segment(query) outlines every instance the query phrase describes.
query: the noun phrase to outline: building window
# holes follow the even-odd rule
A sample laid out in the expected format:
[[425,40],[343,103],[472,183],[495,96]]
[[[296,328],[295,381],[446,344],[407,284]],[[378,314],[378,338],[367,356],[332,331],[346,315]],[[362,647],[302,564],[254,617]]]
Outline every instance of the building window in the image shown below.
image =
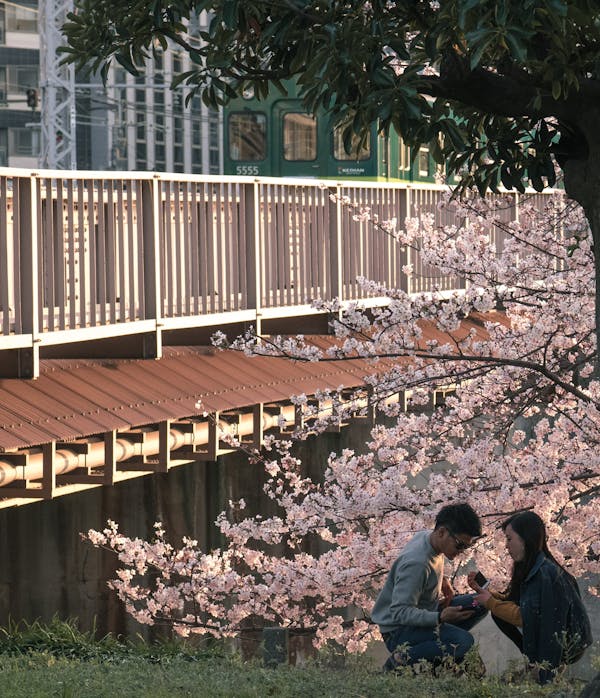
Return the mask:
[[146,132],[147,128],[147,105],[146,100],[145,77],[142,75],[135,78],[135,105],[136,111],[135,115],[136,127],[136,143],[135,147],[136,159],[136,169],[144,170],[148,167],[147,154]]
[[38,88],[39,82],[39,68],[36,66],[8,65],[8,91],[13,94],[22,95],[24,101],[27,88]]
[[308,161],[316,159],[317,151],[317,138],[316,119],[308,114],[298,113],[289,113],[284,115],[283,120],[283,151],[284,159],[288,161]]
[[5,4],[5,24],[6,32],[38,33],[37,20],[37,3],[33,6],[29,7],[24,3]]
[[191,162],[193,174],[199,174],[203,173],[202,149],[198,147],[193,147],[192,150],[192,162]]
[[166,171],[166,164],[165,131],[166,127],[165,110],[164,76],[162,72],[157,71],[162,70],[163,62],[162,53],[158,57],[160,59],[155,65],[154,84],[158,89],[154,89],[154,158],[154,169],[158,171]]
[[7,129],[0,129],[0,166],[8,166],[8,138]]
[[139,141],[145,141],[146,137],[146,127],[145,114],[137,111],[136,116],[136,139]]
[[147,155],[147,150],[146,143],[142,143],[138,142],[136,145],[136,157],[137,167],[143,169],[146,167]]
[[174,135],[174,142],[179,143],[183,143],[183,119],[180,117],[175,117],[173,121]]
[[[164,78],[163,74],[159,72],[155,72],[154,79],[154,85],[159,88],[154,90],[154,105],[155,143],[164,143],[165,139],[165,109]],[[160,54],[160,61],[162,66],[162,54]],[[165,159],[163,158],[158,158],[158,154],[156,159]]]
[[155,143],[164,143],[165,139],[165,120],[164,116],[160,115],[155,115]]
[[36,157],[40,155],[39,130],[24,128],[16,128],[9,131],[10,144],[9,149],[11,155],[30,157]]
[[[173,168],[175,172],[184,172],[184,150],[183,146],[184,140],[184,124],[183,120],[184,106],[184,96],[182,90],[178,90],[173,93],[172,99],[173,119]],[[181,72],[182,68],[181,58],[174,58],[173,63],[174,71]]]
[[191,128],[192,144],[193,147],[200,147],[202,144],[202,125],[201,116],[202,110],[201,101],[198,96],[193,96],[190,102]]
[[191,127],[192,129],[192,146],[202,146],[202,126],[199,120],[195,119],[192,119]]
[[334,147],[333,146],[335,160],[350,161],[360,161],[369,159],[371,154],[370,145],[370,132],[368,135],[365,144],[358,150],[359,137],[353,133],[352,140],[352,148],[350,154],[346,153],[343,140],[343,127],[338,127],[333,131]]
[[7,72],[5,66],[0,66],[0,105],[5,106],[7,103]]
[[165,170],[166,166],[166,159],[165,144],[155,144],[155,166],[157,170]]
[[173,152],[174,170],[178,172],[183,172],[184,170],[183,125],[183,120],[180,118],[174,118],[173,123]]
[[[228,124],[229,140],[229,155],[232,160],[241,161],[259,161],[266,158],[266,125],[267,121],[265,113],[234,113],[229,116]],[[211,141],[213,136],[211,123]]]
[[190,114],[191,118],[190,122],[192,151],[191,152],[191,163],[192,173],[200,175],[203,171],[203,164],[202,141],[203,131],[201,118],[202,108],[200,98],[196,95],[191,98],[190,105]]

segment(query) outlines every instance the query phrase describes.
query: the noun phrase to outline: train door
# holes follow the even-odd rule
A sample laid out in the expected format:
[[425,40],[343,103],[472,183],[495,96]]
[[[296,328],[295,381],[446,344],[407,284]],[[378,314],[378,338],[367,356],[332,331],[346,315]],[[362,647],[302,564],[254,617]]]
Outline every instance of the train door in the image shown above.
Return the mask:
[[347,179],[361,178],[363,179],[376,178],[378,174],[377,169],[378,143],[376,129],[373,125],[365,141],[361,142],[358,137],[352,137],[352,148],[350,153],[345,152],[343,133],[343,128],[339,126],[333,130],[333,149],[331,170],[330,175]]
[[273,151],[273,175],[278,176],[315,177],[325,177],[327,173],[327,162],[329,154],[329,144],[323,136],[319,129],[317,119],[304,110],[299,100],[279,100],[273,105],[272,122],[273,135],[271,143]]

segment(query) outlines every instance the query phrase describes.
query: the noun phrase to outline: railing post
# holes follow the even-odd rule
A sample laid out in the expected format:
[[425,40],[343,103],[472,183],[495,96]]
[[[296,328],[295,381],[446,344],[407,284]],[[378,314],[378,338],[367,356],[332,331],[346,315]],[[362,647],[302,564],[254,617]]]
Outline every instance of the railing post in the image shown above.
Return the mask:
[[36,176],[15,178],[14,182],[18,198],[15,216],[18,227],[19,243],[20,248],[19,255],[21,333],[31,335],[31,347],[18,350],[18,378],[38,378],[40,369],[39,357],[40,308],[39,303],[38,229]]
[[329,266],[331,281],[330,287],[331,295],[331,300],[338,298],[340,302],[344,300],[343,285],[343,248],[342,243],[343,221],[343,211],[341,191],[339,184],[329,189],[329,253],[330,255]]
[[255,310],[256,323],[255,332],[260,336],[262,329],[262,315],[261,311],[262,291],[261,285],[262,277],[262,266],[260,220],[261,202],[259,184],[257,181],[243,184],[244,220],[246,231],[246,246],[245,255],[247,290],[247,308]]
[[161,275],[160,222],[160,180],[156,177],[152,180],[143,180],[141,184],[142,198],[143,233],[144,303],[144,318],[156,320],[154,333],[145,335],[143,345],[143,358],[160,358],[162,354],[162,326]]

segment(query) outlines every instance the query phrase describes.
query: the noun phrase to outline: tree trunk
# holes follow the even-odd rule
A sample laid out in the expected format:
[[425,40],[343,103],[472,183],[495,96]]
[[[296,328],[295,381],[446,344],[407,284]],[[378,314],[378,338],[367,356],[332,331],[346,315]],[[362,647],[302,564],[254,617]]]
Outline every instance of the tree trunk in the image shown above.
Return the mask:
[[[583,117],[580,130],[581,138],[587,142],[588,147],[584,157],[575,157],[563,160],[559,163],[563,169],[565,190],[568,196],[578,202],[582,207],[586,215],[591,231],[593,239],[595,297],[595,323],[596,353],[594,363],[594,377],[600,378],[600,225],[600,141],[596,143],[597,133],[598,113],[594,112],[594,118],[590,120],[589,115]],[[591,122],[593,128],[588,128]]]
[[596,354],[594,364],[594,377],[600,378],[600,354],[599,350],[600,346],[600,206],[596,204],[584,208],[591,229],[593,240],[593,244],[595,279],[595,325],[596,347]]

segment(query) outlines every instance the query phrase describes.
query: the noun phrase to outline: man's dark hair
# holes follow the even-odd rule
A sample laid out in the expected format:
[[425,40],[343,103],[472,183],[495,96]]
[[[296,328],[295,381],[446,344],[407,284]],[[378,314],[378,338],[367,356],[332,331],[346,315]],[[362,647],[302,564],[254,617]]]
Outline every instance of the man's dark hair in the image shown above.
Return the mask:
[[478,515],[468,503],[461,503],[459,504],[453,504],[444,506],[437,514],[435,522],[435,529],[443,526],[448,529],[454,534],[465,534],[474,537],[479,537],[482,533],[481,523]]

